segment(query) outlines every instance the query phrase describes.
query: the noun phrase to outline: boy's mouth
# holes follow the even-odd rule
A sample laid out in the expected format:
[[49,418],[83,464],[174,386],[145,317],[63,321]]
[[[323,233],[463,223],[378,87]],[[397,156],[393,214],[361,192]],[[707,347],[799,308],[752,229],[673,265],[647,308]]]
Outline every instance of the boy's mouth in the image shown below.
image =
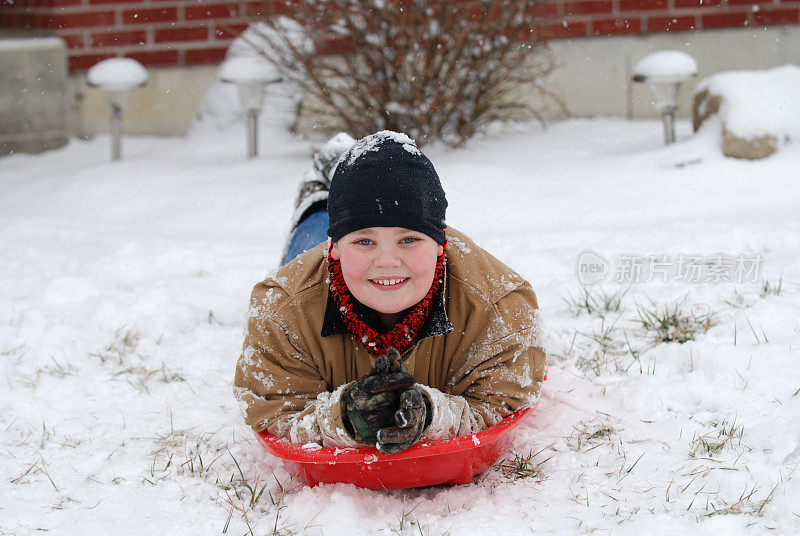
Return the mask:
[[409,278],[396,278],[368,279],[372,284],[382,289],[391,289],[396,288],[404,284]]

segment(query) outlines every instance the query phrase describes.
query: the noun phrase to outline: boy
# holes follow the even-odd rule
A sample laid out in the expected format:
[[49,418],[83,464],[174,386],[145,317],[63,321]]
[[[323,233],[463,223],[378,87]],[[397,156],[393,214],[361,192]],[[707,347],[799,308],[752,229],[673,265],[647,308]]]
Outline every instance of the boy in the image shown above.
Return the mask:
[[[536,297],[528,282],[445,222],[446,198],[433,165],[407,136],[385,130],[358,141],[341,156],[331,178],[327,204],[329,242],[324,242],[292,259],[290,250],[284,264],[274,276],[256,285],[252,293],[248,332],[237,367],[234,390],[248,424],[298,444],[314,442],[331,447],[361,447],[372,444],[385,454],[400,452],[422,440],[440,439],[475,433],[536,402],[546,367]],[[305,210],[296,229],[308,234],[309,219],[316,214],[316,225],[325,218],[318,200],[316,210]]]

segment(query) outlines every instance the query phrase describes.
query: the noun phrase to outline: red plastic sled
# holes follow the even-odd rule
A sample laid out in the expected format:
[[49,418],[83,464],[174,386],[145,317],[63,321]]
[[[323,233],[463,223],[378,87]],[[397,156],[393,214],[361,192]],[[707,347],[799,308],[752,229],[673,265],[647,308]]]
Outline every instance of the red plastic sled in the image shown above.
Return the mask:
[[528,408],[511,415],[492,427],[471,435],[421,443],[395,455],[382,455],[375,448],[341,449],[293,445],[264,431],[256,434],[259,441],[269,452],[281,459],[288,471],[312,487],[320,483],[350,483],[360,487],[376,490],[398,489],[443,484],[466,484],[472,482],[473,477],[485,471],[496,462],[512,439],[510,432],[534,412],[534,408]]

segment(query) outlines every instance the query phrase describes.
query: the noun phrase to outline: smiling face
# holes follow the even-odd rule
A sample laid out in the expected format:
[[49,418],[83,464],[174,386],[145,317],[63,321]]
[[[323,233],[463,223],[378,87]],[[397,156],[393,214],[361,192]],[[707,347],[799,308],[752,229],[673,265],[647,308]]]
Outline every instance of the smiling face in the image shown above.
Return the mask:
[[396,314],[416,304],[424,298],[433,283],[437,258],[444,248],[426,234],[399,227],[371,227],[352,232],[344,236],[331,246],[331,258],[340,261],[343,278],[353,296],[361,303],[380,313],[386,324],[391,326],[396,319]]

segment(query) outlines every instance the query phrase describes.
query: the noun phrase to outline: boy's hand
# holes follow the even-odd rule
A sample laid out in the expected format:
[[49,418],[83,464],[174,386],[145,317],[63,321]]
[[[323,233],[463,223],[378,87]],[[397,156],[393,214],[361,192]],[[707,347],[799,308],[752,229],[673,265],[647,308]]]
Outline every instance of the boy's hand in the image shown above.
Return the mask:
[[368,374],[353,382],[344,395],[343,417],[349,433],[355,437],[369,444],[375,444],[377,440],[375,433],[380,429],[393,424],[395,412],[399,409],[400,393],[414,384],[414,378],[403,368],[399,352],[391,347],[387,353],[376,360]]
[[385,427],[377,431],[377,449],[383,454],[395,454],[411,447],[419,441],[425,428],[428,414],[427,404],[422,390],[412,386],[402,393],[400,397],[400,409],[394,413],[394,422],[397,426]]

